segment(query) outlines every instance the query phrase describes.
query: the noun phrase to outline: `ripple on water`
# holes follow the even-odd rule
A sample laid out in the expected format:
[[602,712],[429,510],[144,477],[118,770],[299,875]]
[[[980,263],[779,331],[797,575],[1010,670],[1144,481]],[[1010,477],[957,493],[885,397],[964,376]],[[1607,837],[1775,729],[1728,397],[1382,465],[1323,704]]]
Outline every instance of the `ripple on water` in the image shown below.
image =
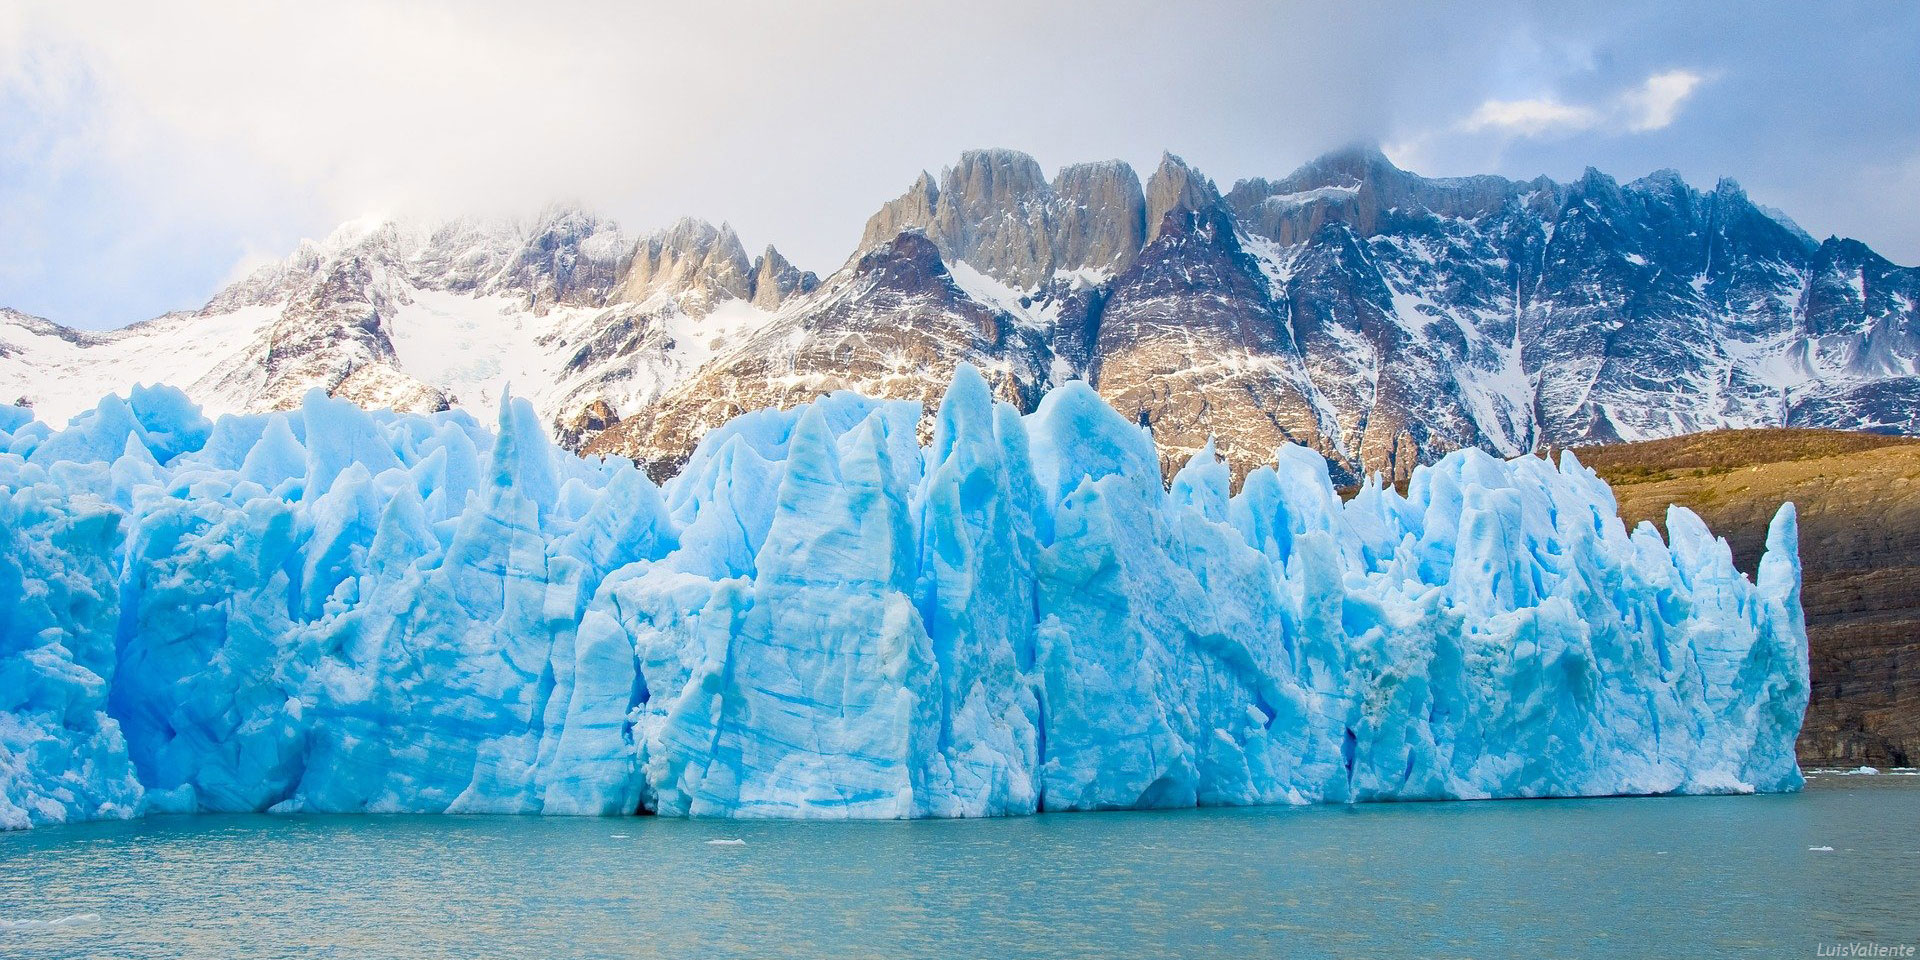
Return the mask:
[[0,834],[0,955],[183,957],[846,957],[1269,956],[1286,954],[1648,956],[1707,950],[1811,956],[1822,942],[1920,943],[1920,861],[1910,837],[1920,818],[1920,779],[1861,775],[1820,778],[1802,795],[1377,805],[1065,815],[967,822],[807,823],[488,817],[170,817]]

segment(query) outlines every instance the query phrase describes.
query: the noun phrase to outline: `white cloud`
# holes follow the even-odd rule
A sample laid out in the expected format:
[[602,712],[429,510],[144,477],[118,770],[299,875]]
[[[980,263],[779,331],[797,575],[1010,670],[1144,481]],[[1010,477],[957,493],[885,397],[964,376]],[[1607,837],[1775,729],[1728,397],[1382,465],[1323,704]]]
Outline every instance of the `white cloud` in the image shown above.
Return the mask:
[[1681,107],[1706,78],[1686,70],[1672,70],[1648,77],[1641,87],[1622,95],[1619,104],[1627,118],[1628,128],[1635,133],[1663,129],[1673,123]]
[[[1050,165],[1115,157],[1150,166],[1168,148],[1221,175],[1275,173],[1313,153],[1384,128],[1393,82],[1360,57],[1327,57],[1348,36],[1371,35],[1370,48],[1435,60],[1431,75],[1451,76],[1480,31],[1438,36],[1431,15],[1381,11],[1318,17],[1338,0],[1282,8],[1245,0],[1206,0],[1174,11],[1150,0],[1033,4],[1020,0],[847,0],[826,4],[723,0],[707,3],[633,3],[626,0],[437,0],[262,4],[242,1],[8,0],[0,3],[0,171],[25,170],[30,176],[0,177],[0,220],[45,249],[44,263],[93,261],[93,272],[136,277],[111,289],[153,288],[156,273],[178,274],[179,260],[128,251],[134,263],[102,266],[96,234],[155,237],[146,248],[180,249],[179,235],[228,238],[201,257],[199,287],[213,285],[246,247],[278,251],[371,208],[406,216],[528,216],[551,202],[577,202],[639,233],[686,215],[730,221],[752,246],[771,241],[803,267],[828,272],[850,253],[867,216],[926,168],[937,171],[968,147],[1014,146]],[[135,319],[212,291],[122,312],[89,287],[47,270],[0,267],[0,304],[36,303],[60,320]],[[1232,37],[1187,28],[1212,21],[1241,25]],[[1267,122],[1279,97],[1290,98],[1286,124]],[[1123,57],[1151,34],[1161,53]],[[66,183],[69,194],[55,199],[39,183]]]
[[1651,75],[1640,84],[1595,104],[1570,104],[1551,96],[1514,100],[1486,99],[1455,127],[1465,133],[1496,133],[1514,137],[1534,137],[1590,131],[1638,133],[1664,129],[1673,123],[1685,103],[1706,78],[1690,70],[1676,69]]
[[[1226,184],[1238,176],[1276,176],[1337,143],[1384,138],[1394,158],[1425,173],[1527,172],[1684,166],[1758,180],[1772,164],[1782,183],[1839,182],[1863,149],[1916,137],[1886,81],[1912,62],[1920,13],[1884,16],[1870,28],[1889,44],[1859,44],[1854,14],[1688,7],[1689,0],[1632,0],[1628,9],[1529,4],[1352,5],[1333,0],[1202,0],[1174,6],[1150,0],[979,0],[639,3],[628,0],[432,0],[265,4],[235,0],[0,0],[0,303],[97,326],[197,304],[249,248],[272,255],[372,208],[414,215],[529,215],[551,201],[577,201],[640,232],[685,214],[730,221],[754,246],[770,240],[807,269],[832,270],[850,251],[867,216],[924,168],[936,171],[968,146],[1030,150],[1045,165],[1119,157],[1148,168],[1169,148]],[[1698,102],[1711,81],[1714,111]]]
[[1526,136],[1535,136],[1551,132],[1589,129],[1599,124],[1603,118],[1599,112],[1587,107],[1568,105],[1549,98],[1511,101],[1487,100],[1459,125],[1461,129],[1470,132],[1494,130]]

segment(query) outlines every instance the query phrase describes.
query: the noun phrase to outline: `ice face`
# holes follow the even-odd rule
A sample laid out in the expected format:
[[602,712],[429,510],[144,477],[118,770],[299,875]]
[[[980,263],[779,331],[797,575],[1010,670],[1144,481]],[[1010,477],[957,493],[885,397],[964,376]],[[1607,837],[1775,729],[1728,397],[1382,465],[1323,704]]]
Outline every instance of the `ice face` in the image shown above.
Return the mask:
[[1287,446],[1231,494],[1228,471],[1208,447],[1164,486],[1152,439],[1077,382],[1054,391],[1023,418],[963,367],[918,446],[919,407],[837,393],[795,410],[753,412],[712,433],[664,490],[626,462],[581,461],[551,446],[526,402],[507,400],[492,431],[463,414],[371,414],[315,392],[295,411],[205,421],[176,390],[144,387],[53,429],[0,407],[0,826],[13,828],[158,810],[419,811],[787,817],[988,816],[1056,810],[1295,802],[1792,790],[1801,783],[1793,749],[1808,690],[1794,510],[1781,508],[1755,581],[1692,513],[1675,508],[1666,530],[1624,528],[1608,487],[1574,460],[1499,459],[1464,450],[1416,472],[1405,495],[1371,483],[1343,503],[1318,454]]

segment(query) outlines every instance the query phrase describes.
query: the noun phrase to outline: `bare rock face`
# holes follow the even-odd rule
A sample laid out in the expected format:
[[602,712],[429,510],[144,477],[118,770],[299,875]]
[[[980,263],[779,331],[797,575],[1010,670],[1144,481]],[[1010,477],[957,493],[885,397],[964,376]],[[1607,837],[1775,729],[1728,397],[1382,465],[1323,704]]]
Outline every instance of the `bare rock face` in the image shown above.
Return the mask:
[[931,239],[947,262],[961,262],[1018,291],[1035,291],[1062,281],[1071,286],[1074,278],[1061,276],[1085,271],[1100,282],[1128,266],[1145,243],[1145,202],[1136,174],[1120,161],[1066,166],[1050,183],[1033,157],[1011,150],[981,150],[964,153],[958,163],[944,172],[938,187],[926,173],[903,195],[870,218],[861,243],[863,251],[889,242],[902,231],[918,230]]
[[572,417],[562,421],[559,425],[559,436],[562,443],[568,446],[577,448],[585,445],[587,441],[617,424],[620,419],[617,413],[605,399],[595,399],[587,404]]
[[752,304],[764,310],[775,311],[791,299],[810,292],[819,285],[818,277],[811,272],[798,270],[770,244],[754,263],[750,287]]
[[450,409],[450,401],[443,392],[412,377],[384,362],[356,367],[330,391],[331,395],[367,409],[389,409],[401,412],[432,413]]
[[1145,192],[1145,219],[1148,243],[1159,237],[1168,214],[1181,210],[1194,211],[1218,205],[1221,199],[1212,182],[1187,166],[1184,160],[1167,152],[1158,167],[1148,181]]
[[724,224],[717,228],[707,222],[686,217],[669,229],[641,238],[632,255],[630,268],[615,296],[622,301],[641,303],[658,293],[670,293],[687,313],[698,316],[710,311],[718,303],[729,300],[748,300],[752,297],[753,268],[736,234]]
[[1088,271],[1096,276],[1114,277],[1131,265],[1146,243],[1147,217],[1145,196],[1138,178],[1131,166],[1117,160],[1064,166],[1052,181],[1052,245],[1054,261],[1060,271]]
[[[601,304],[629,272],[631,252],[625,239],[611,223],[574,209],[562,208],[547,212],[524,240],[503,251],[492,251],[493,237],[483,234],[473,237],[460,261],[450,264],[454,277],[475,277],[491,293],[507,293],[525,298],[528,308],[541,317],[554,305],[593,306]],[[442,237],[436,237],[432,250],[461,249]],[[421,270],[432,277],[437,271]]]
[[910,231],[864,255],[826,280],[821,288],[672,389],[640,415],[630,416],[594,438],[585,451],[632,457],[661,477],[677,470],[704,432],[745,411],[793,406],[837,390],[856,390],[871,397],[915,400],[931,411],[960,361],[972,362],[986,372],[998,395],[1030,410],[1049,359],[1042,333],[967,297],[954,281],[931,240]]
[[864,252],[887,244],[902,233],[912,230],[926,233],[932,229],[940,191],[932,175],[923,171],[908,190],[900,197],[886,204],[870,218],[863,232],[859,250]]
[[934,238],[943,256],[964,262],[1019,289],[1028,289],[1050,277],[1055,267],[1051,236],[1051,191],[1041,168],[1029,155],[1007,150],[967,151],[958,165],[947,171],[927,236]]
[[947,169],[938,188],[925,173],[904,196],[871,217],[863,236],[862,250],[876,249],[908,231],[920,232],[931,240],[944,258],[967,264],[1020,290],[1032,287],[1052,276],[1054,265],[1051,232],[1051,190],[1039,165],[1028,155],[1010,150],[978,150],[965,152],[956,166]]
[[[1114,408],[1151,429],[1169,474],[1212,440],[1218,452],[1242,474],[1289,440],[1327,449],[1326,435],[1288,325],[1255,266],[1238,245],[1231,222],[1210,193],[1200,193],[1194,203],[1165,210],[1157,235],[1130,269],[1118,278],[1101,314],[1090,382]],[[1194,296],[1195,286],[1203,286],[1210,294]]]
[[381,316],[394,308],[393,291],[381,282],[379,266],[360,255],[333,261],[296,294],[267,332],[259,364],[240,368],[220,386],[252,394],[251,407],[278,410],[296,407],[311,388],[373,407],[386,407],[411,412],[432,412],[449,407],[444,393],[401,372]]

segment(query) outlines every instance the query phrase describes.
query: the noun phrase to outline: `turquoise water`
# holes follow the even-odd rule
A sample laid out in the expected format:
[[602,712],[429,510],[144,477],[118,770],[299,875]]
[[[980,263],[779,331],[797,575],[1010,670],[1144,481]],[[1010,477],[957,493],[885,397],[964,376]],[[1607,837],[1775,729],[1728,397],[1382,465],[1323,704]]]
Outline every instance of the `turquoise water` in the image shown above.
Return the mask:
[[[1815,956],[1819,945],[1857,941],[1920,944],[1920,777],[1817,778],[1806,793],[1785,796],[1524,801],[1060,815],[993,821],[829,824],[554,818],[205,816],[77,826],[0,835],[0,922],[0,955],[43,957],[992,957],[1533,957]],[[18,923],[91,914],[98,919],[29,929]]]

